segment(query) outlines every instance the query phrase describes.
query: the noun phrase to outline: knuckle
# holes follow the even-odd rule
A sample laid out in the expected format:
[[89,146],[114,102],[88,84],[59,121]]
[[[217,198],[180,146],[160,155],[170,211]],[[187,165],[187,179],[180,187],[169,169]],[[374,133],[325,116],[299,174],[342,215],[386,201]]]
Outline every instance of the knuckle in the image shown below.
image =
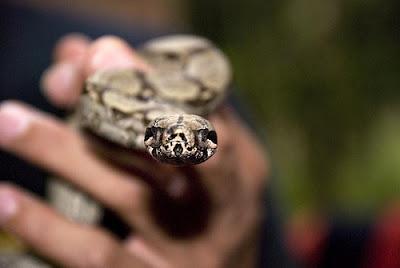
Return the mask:
[[110,46],[127,46],[127,43],[122,39],[116,36],[112,35],[106,35],[101,37],[100,37],[93,42],[93,48],[97,48],[105,46],[107,47]]
[[91,46],[89,47],[87,57],[84,66],[85,74],[89,75],[100,69],[117,68],[122,68],[133,67],[134,55],[133,51],[128,44],[123,40],[117,37],[113,36],[103,36],[93,42]]
[[101,238],[94,241],[93,245],[85,255],[85,261],[82,267],[87,268],[104,268],[113,267],[116,262],[116,258],[117,254],[116,253],[119,249],[115,242],[108,238]]
[[[44,120],[39,120],[32,125],[33,132],[25,140],[21,145],[25,146],[21,149],[36,159],[41,159],[49,163],[55,163],[59,161],[57,155],[63,153],[69,152],[74,149],[77,144],[77,140],[76,136],[70,129],[56,121],[52,119],[48,118],[43,118]],[[47,149],[49,148],[54,148],[51,150]],[[59,143],[61,139],[63,142]]]
[[0,191],[5,191],[13,193],[11,194],[16,194],[18,192],[17,187],[11,184],[10,182],[4,181],[5,182],[0,182]]
[[85,52],[85,48],[89,45],[90,39],[85,35],[78,33],[72,33],[64,36],[59,39],[56,44],[54,50],[53,54],[53,58],[57,61],[62,61],[69,60],[78,59],[78,55],[79,56]]

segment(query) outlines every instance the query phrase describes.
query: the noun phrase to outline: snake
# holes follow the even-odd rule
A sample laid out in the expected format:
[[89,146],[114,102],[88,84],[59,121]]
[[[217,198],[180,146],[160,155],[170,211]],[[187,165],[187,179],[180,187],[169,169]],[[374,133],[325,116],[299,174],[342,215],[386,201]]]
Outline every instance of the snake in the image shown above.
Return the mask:
[[230,81],[231,73],[228,61],[222,52],[209,41],[200,37],[181,35],[158,38],[145,43],[138,53],[153,68],[148,72],[126,69],[107,70],[96,72],[87,79],[85,89],[77,109],[80,127],[86,128],[107,139],[126,147],[141,150],[147,150],[150,155],[160,162],[177,165],[189,165],[198,164],[207,160],[217,151],[217,135],[211,123],[203,117],[212,112],[221,102],[224,98]]
[[[181,166],[196,165],[206,161],[217,152],[217,134],[213,126],[206,118],[218,108],[226,97],[231,81],[232,73],[230,63],[222,51],[206,38],[192,35],[171,35],[155,38],[145,43],[136,51],[152,69],[146,72],[132,68],[110,69],[99,70],[87,78],[80,98],[69,121],[76,128],[87,131],[99,137],[124,148],[147,153],[153,158],[162,163]],[[102,216],[102,207],[89,196],[63,180],[54,178],[48,181],[48,189],[49,203],[66,217],[76,222],[87,224],[96,224]],[[9,258],[14,262],[8,267],[49,267],[30,255],[25,255]]]

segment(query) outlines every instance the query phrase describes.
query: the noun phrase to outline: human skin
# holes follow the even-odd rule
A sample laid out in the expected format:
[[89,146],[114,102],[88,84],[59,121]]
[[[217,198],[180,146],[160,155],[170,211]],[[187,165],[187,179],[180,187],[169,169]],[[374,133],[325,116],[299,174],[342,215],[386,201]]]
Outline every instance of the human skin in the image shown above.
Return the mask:
[[[149,202],[160,190],[154,192],[154,186],[136,174],[116,167],[95,155],[83,136],[60,120],[17,101],[5,101],[0,106],[0,148],[18,156],[50,171],[88,193],[109,209],[113,210],[133,231],[125,240],[120,240],[106,230],[98,226],[82,225],[68,220],[33,195],[9,183],[0,183],[0,225],[3,230],[16,236],[40,254],[63,266],[74,267],[194,267],[255,267],[260,223],[263,216],[262,200],[268,175],[268,161],[256,137],[226,104],[209,118],[218,133],[219,148],[216,154],[206,162],[191,168],[189,174],[182,168],[168,167],[154,162],[147,168],[173,178],[162,185],[161,191],[183,197],[190,187],[191,181],[184,177],[194,173],[196,182],[203,186],[210,202],[207,211],[205,227],[191,236],[175,237],[162,226],[164,222],[155,219],[154,208]],[[78,99],[85,78],[96,70],[108,68],[135,68],[147,71],[151,69],[124,41],[116,37],[106,36],[93,41],[81,35],[73,34],[65,37],[56,45],[53,64],[42,76],[42,87],[45,94],[54,105],[65,108],[72,107]]]

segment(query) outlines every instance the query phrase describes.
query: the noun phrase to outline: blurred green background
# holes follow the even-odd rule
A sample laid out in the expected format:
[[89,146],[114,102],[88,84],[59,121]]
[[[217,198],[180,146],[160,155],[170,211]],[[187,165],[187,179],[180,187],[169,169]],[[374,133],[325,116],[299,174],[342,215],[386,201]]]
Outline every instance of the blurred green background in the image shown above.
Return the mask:
[[238,95],[245,98],[254,112],[272,159],[280,200],[287,214],[304,209],[315,209],[329,214],[333,213],[354,218],[372,216],[389,202],[400,197],[400,91],[397,87],[400,83],[400,2],[395,0],[323,0],[271,0],[267,1],[211,0],[189,1],[189,24],[194,32],[208,36],[222,46],[232,60],[235,72],[235,83],[238,88]]

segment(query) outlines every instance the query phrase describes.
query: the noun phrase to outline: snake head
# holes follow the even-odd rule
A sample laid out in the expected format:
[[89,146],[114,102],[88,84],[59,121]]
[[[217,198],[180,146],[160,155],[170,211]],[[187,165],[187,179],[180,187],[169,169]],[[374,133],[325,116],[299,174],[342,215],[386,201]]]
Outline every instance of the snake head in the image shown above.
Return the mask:
[[211,124],[204,118],[194,115],[177,115],[175,116],[168,116],[156,119],[148,126],[146,130],[144,143],[149,153],[156,159],[161,162],[178,165],[191,165],[198,164],[205,161],[215,153],[217,148],[217,135]]

